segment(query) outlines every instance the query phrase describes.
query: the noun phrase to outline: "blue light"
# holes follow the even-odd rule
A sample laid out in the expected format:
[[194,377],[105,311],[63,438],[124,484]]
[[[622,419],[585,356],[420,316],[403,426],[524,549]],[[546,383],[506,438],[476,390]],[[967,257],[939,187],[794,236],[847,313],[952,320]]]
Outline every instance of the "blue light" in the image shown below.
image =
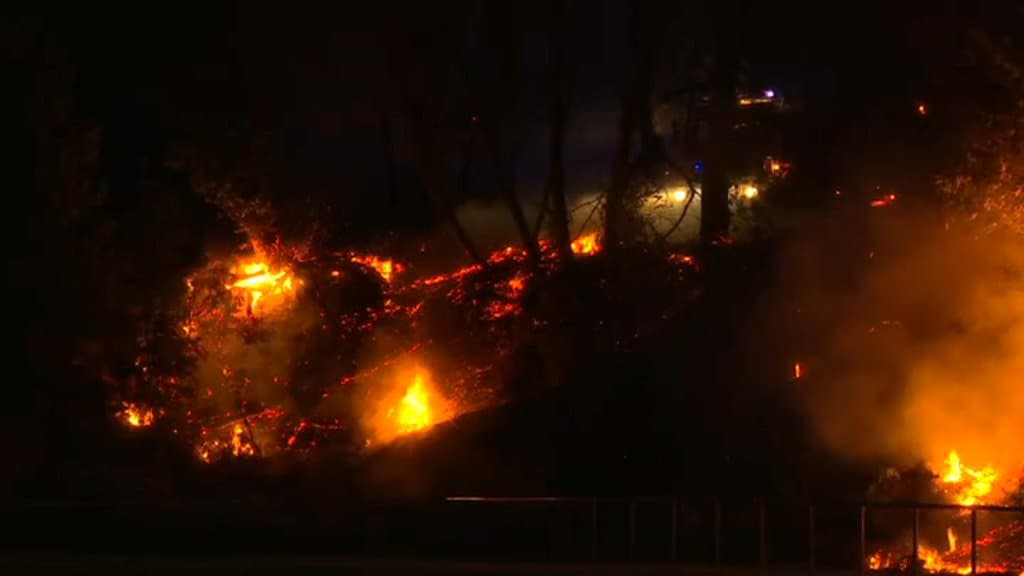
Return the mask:
[[703,170],[703,163],[701,162],[695,162],[693,166],[695,171],[699,172]]

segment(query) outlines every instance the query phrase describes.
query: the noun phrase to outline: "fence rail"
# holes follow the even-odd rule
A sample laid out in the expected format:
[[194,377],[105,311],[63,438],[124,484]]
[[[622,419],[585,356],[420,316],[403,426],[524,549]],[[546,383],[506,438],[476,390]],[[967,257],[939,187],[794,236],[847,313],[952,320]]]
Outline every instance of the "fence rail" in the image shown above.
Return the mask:
[[[662,536],[668,540],[668,561],[678,562],[680,499],[668,497],[636,497],[527,496],[523,497],[460,495],[445,498],[448,503],[478,505],[561,505],[565,504],[589,507],[589,552],[591,561],[597,559],[599,534],[604,521],[599,518],[600,505],[615,504],[625,506],[628,511],[626,518],[626,557],[632,560],[636,549],[637,505],[642,504],[668,507],[669,520],[666,534]],[[912,512],[911,553],[911,572],[916,576],[920,568],[920,545],[921,541],[920,518],[922,510],[970,511],[970,575],[978,574],[978,512],[1009,512],[1024,513],[1024,506],[979,505],[971,506],[956,504],[917,502],[865,502],[847,508],[852,513],[859,511],[858,555],[860,576],[865,576],[868,571],[868,512],[875,510],[899,510]],[[763,569],[769,566],[768,510],[764,500],[755,500],[757,533],[756,542],[758,567]],[[806,507],[806,569],[813,574],[817,569],[818,529],[818,510],[814,504]],[[723,524],[722,501],[716,498],[712,500],[711,542],[713,565],[721,565],[723,560]]]

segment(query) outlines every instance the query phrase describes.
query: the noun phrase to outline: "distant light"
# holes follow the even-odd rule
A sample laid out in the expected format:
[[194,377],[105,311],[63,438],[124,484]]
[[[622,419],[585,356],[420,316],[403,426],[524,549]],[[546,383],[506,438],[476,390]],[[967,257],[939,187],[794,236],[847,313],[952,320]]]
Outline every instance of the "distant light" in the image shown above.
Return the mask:
[[928,113],[928,109],[926,104],[924,103],[918,103],[917,107],[916,108],[917,113],[921,116],[926,116]]
[[766,89],[763,93],[764,97],[768,98],[770,99],[775,97],[775,93],[774,90],[770,89]]
[[688,192],[686,188],[679,188],[671,191],[671,197],[674,202],[680,203],[685,202],[688,196]]
[[702,162],[695,162],[693,166],[694,166],[694,170],[699,172],[703,170],[703,166],[704,167]]
[[756,198],[759,194],[759,190],[755,186],[747,184],[742,190],[742,193],[744,197],[748,199],[752,199]]

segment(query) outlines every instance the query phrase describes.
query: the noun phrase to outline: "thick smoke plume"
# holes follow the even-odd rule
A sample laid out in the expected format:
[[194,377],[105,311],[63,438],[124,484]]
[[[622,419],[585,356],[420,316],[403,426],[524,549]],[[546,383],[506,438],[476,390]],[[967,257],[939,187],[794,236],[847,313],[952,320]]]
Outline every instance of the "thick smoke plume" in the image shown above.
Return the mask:
[[1019,237],[982,232],[969,226],[948,227],[922,207],[905,207],[837,217],[797,246],[783,285],[801,287],[787,297],[814,374],[798,392],[814,429],[828,448],[850,458],[888,461],[900,465],[924,464],[938,471],[951,450],[957,450],[967,466],[993,466],[1002,473],[998,489],[1013,490],[1024,462],[1024,271],[1024,250]]

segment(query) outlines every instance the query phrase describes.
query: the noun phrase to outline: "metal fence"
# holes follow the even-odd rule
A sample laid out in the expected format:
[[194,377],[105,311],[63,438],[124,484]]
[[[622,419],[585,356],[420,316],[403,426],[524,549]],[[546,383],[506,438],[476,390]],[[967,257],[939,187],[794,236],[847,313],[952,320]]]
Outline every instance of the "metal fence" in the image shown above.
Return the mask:
[[[827,564],[826,568],[858,571],[862,576],[868,572],[869,536],[869,513],[896,511],[909,514],[911,535],[910,570],[915,575],[919,569],[922,511],[968,512],[970,516],[970,574],[978,574],[978,512],[1024,513],[1024,507],[979,505],[975,506],[919,503],[869,503],[841,506],[771,507],[765,501],[725,502],[716,498],[697,506],[674,498],[537,497],[451,496],[445,499],[450,506],[478,508],[473,518],[492,521],[496,518],[520,522],[541,533],[552,532],[552,524],[558,524],[559,545],[549,543],[548,559],[603,561],[608,560],[676,562],[740,565],[802,567],[811,573],[817,571],[820,564]],[[700,509],[701,521],[682,527],[681,516],[693,514],[694,509]],[[551,512],[560,509],[576,521],[553,521]],[[488,527],[478,525],[474,528],[487,533]],[[819,552],[828,557],[827,562],[820,562]],[[535,511],[529,519],[525,519],[527,510]],[[485,542],[492,533],[478,539]]]

